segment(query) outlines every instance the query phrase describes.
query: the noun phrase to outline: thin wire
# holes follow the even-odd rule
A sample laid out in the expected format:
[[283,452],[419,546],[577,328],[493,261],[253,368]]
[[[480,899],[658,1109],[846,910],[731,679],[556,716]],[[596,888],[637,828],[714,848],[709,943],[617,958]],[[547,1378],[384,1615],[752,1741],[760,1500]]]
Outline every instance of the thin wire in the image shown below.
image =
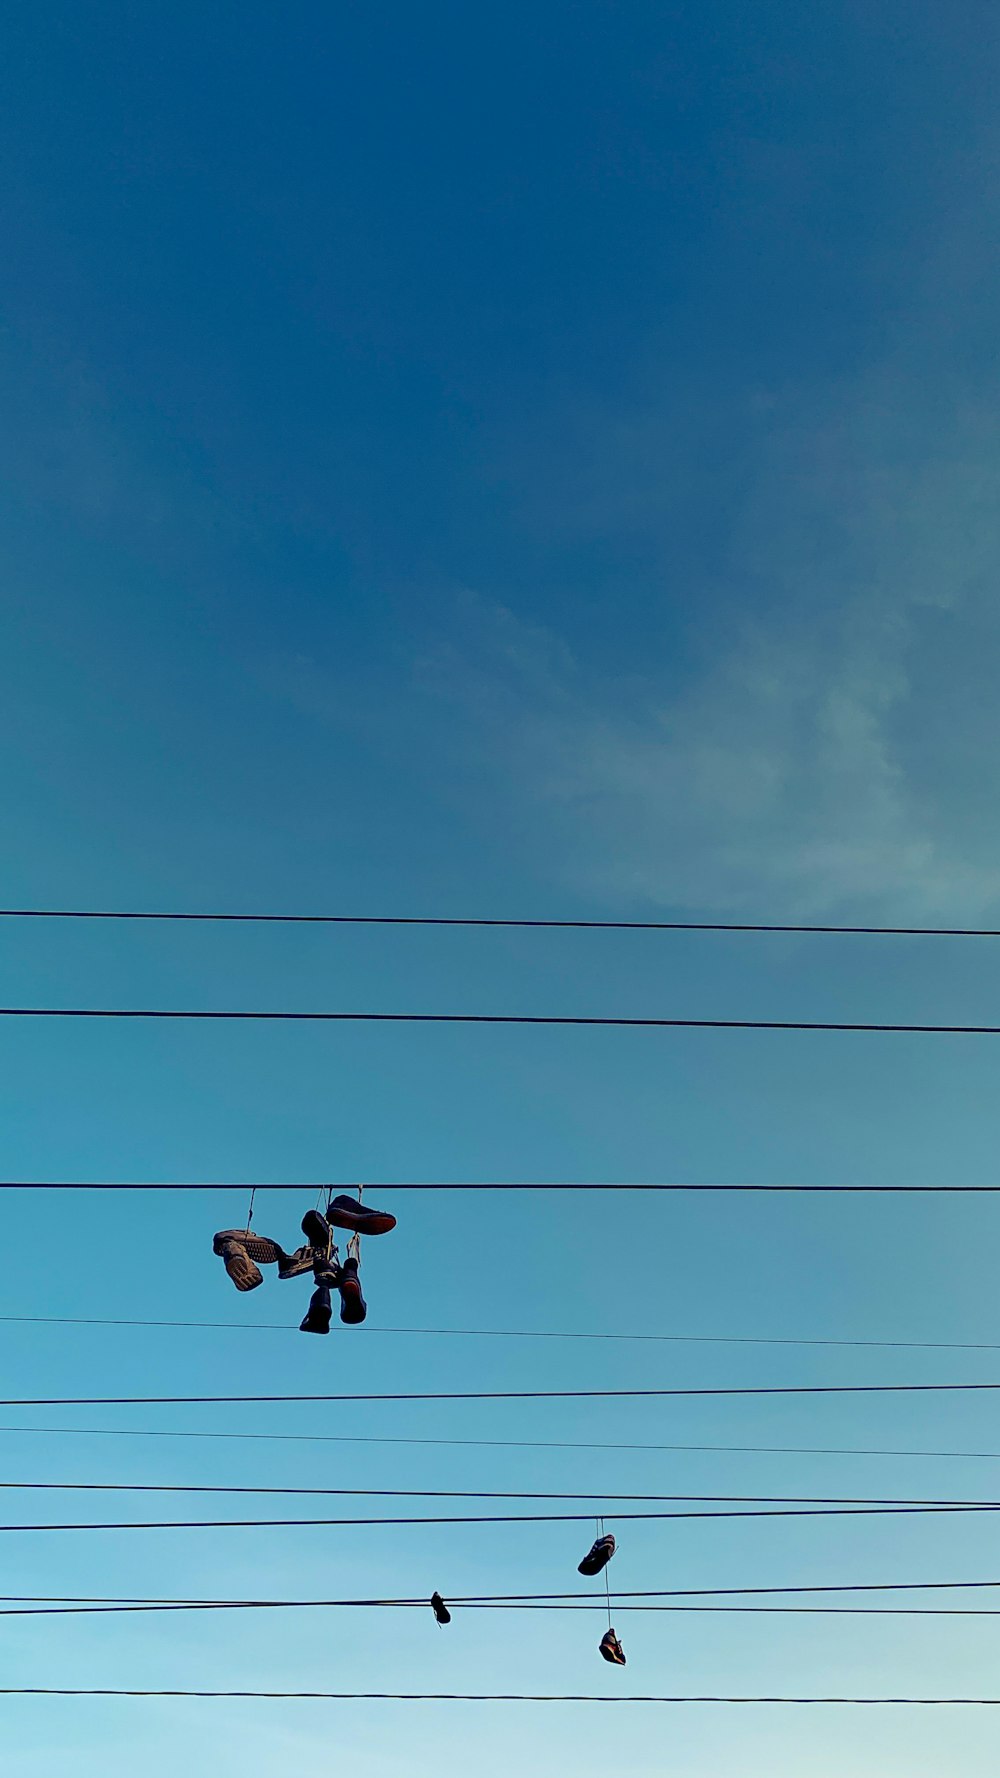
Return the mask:
[[951,1451],[908,1449],[820,1447],[782,1447],[681,1443],[660,1443],[656,1444],[400,1437],[369,1435],[324,1435],[82,1427],[0,1426],[0,1434],[142,1438],[210,1439],[233,1441],[394,1445],[457,1448],[632,1451],[743,1454],[818,1455],[947,1459],[976,1459],[1000,1461],[1000,1451]]
[[35,1018],[272,1022],[477,1025],[782,1031],[943,1035],[1000,1035],[1000,1025],[697,1018],[647,1016],[502,1014],[485,1013],[298,1010],[4,1006],[0,1008],[0,1017]]
[[[371,1187],[378,1192],[567,1193],[687,1193],[692,1194],[741,1193],[990,1195],[1000,1193],[1000,1184],[827,1184],[744,1182],[731,1183],[653,1182],[522,1182],[386,1181]],[[246,1191],[246,1182],[132,1181],[0,1180],[0,1190],[30,1191],[100,1191],[201,1192]],[[317,1208],[323,1195],[352,1190],[351,1186],[297,1182],[261,1183],[256,1189],[310,1196],[317,1194]]]
[[[380,1336],[490,1338],[647,1343],[669,1343],[807,1347],[847,1349],[983,1351],[1000,1351],[1000,1342],[931,1341],[749,1336],[733,1335],[647,1334],[500,1329],[375,1327],[364,1326],[363,1337]],[[53,1325],[235,1331],[273,1331],[288,1334],[297,1331],[287,1323],[221,1322],[0,1314],[0,1324]]]
[[0,918],[131,921],[355,925],[559,930],[655,931],[686,931],[705,932],[944,937],[1000,937],[1000,929],[739,922],[530,918],[481,918],[475,917],[207,912],[0,908]]
[[[0,1524],[0,1533],[260,1528],[355,1527],[409,1527],[416,1526],[585,1523],[593,1516],[588,1513],[568,1513],[366,1517],[265,1518],[188,1521],[12,1523]],[[663,1521],[808,1517],[947,1515],[1000,1512],[1000,1502],[910,1506],[780,1507],[615,1513],[617,1521]]]
[[[608,1631],[612,1632],[612,1616],[609,1577],[609,1571],[610,1563],[606,1563],[603,1570],[608,1624]],[[602,1538],[605,1534],[603,1517],[598,1520],[598,1536]]]
[[746,1696],[701,1695],[487,1694],[232,1690],[191,1689],[28,1687],[0,1687],[0,1696],[156,1698],[304,1701],[420,1702],[651,1704],[891,1706],[1000,1706],[1000,1697]]
[[[113,1603],[97,1605],[24,1606],[16,1608],[0,1607],[0,1617],[67,1615],[165,1614],[181,1612],[246,1611],[286,1609],[427,1609],[426,1601],[299,1600],[295,1601],[213,1601]],[[910,1617],[979,1618],[1000,1617],[1000,1608],[935,1607],[789,1606],[667,1604],[626,1606],[628,1613],[661,1614],[833,1615]],[[483,1611],[605,1612],[603,1601],[595,1605],[582,1601],[553,1604],[512,1604],[477,1601],[461,1609]]]
[[[526,1490],[516,1491],[307,1486],[150,1483],[143,1482],[25,1481],[0,1479],[0,1491],[91,1492],[301,1497],[502,1501],[524,1501],[660,1503],[689,1502],[705,1504],[794,1505],[955,1508],[977,1508],[1000,1511],[1000,1500],[971,1500],[966,1498],[809,1496],[676,1493],[639,1493]],[[597,1518],[598,1538],[604,1537],[605,1514]]]
[[239,1405],[365,1402],[391,1403],[530,1400],[585,1400],[819,1396],[854,1394],[963,1393],[1000,1392],[1000,1381],[948,1383],[884,1383],[874,1384],[693,1387],[568,1390],[444,1391],[359,1393],[173,1395],[104,1397],[0,1398],[0,1407],[34,1407],[92,1405]]
[[[627,1591],[617,1595],[622,1601],[711,1599],[755,1596],[932,1591],[993,1590],[1000,1586],[1000,1579],[956,1582],[827,1584],[760,1587],[671,1589]],[[4,1603],[210,1607],[229,1608],[384,1607],[414,1607],[424,1610],[429,1602],[424,1598],[378,1596],[350,1599],[201,1600],[188,1598],[53,1595],[37,1596],[0,1595]],[[508,1605],[574,1604],[600,1602],[599,1592],[516,1595],[450,1595],[450,1604],[466,1608]]]

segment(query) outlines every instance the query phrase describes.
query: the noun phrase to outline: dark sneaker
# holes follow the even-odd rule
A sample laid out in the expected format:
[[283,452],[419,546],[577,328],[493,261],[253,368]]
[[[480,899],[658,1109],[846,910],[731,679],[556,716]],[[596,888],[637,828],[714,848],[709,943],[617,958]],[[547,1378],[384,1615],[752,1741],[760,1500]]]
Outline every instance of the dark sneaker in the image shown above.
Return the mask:
[[591,1549],[578,1566],[578,1573],[590,1577],[595,1576],[605,1568],[615,1553],[616,1543],[613,1534],[608,1534],[596,1540]]
[[213,1251],[223,1259],[228,1274],[238,1290],[245,1292],[253,1290],[263,1283],[263,1275],[248,1254],[246,1243],[246,1231],[231,1230],[218,1232],[213,1239]]
[[436,1621],[440,1627],[451,1623],[451,1614],[439,1593],[435,1591],[432,1595],[430,1602]]
[[338,1283],[341,1299],[340,1318],[345,1324],[354,1325],[362,1323],[366,1319],[367,1309],[360,1283],[358,1261],[350,1257],[345,1260],[340,1272]]
[[626,1666],[626,1661],[623,1649],[613,1629],[609,1629],[600,1642],[599,1651],[604,1659],[608,1662],[619,1666]]
[[324,1335],[329,1333],[332,1313],[330,1292],[328,1287],[321,1285],[314,1290],[306,1315],[300,1325],[300,1332]]
[[329,1252],[312,1249],[312,1269],[316,1284],[325,1286],[331,1290],[337,1288],[340,1282],[341,1272],[338,1251],[334,1246]]
[[326,1252],[331,1245],[332,1237],[330,1224],[320,1212],[313,1209],[306,1212],[302,1219],[301,1228],[311,1246],[319,1252]]
[[369,1208],[347,1195],[340,1195],[333,1199],[327,1210],[327,1219],[335,1227],[349,1230],[362,1235],[376,1235],[390,1232],[396,1225],[396,1218],[389,1213]]
[[278,1263],[278,1277],[283,1280],[297,1277],[313,1270],[314,1251],[311,1246],[307,1245],[299,1248],[292,1254],[282,1253]]

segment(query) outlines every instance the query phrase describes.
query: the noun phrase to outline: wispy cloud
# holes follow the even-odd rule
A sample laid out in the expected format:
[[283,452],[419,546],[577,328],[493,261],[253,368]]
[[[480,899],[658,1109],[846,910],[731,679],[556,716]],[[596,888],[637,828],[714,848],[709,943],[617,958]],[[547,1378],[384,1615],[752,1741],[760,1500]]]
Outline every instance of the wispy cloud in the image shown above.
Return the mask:
[[469,739],[477,738],[480,770],[514,823],[527,830],[541,869],[615,901],[778,915],[824,915],[847,909],[911,917],[978,915],[1000,900],[1000,834],[982,820],[983,787],[995,788],[1000,728],[991,689],[999,652],[995,591],[1000,577],[1000,436],[979,411],[943,412],[899,369],[824,400],[768,399],[766,424],[757,429],[721,586],[690,588],[700,660],[679,691],[669,662],[642,661],[643,636],[635,634],[636,673],[609,680],[585,646],[521,621],[509,610],[470,600],[463,644],[435,657],[432,678],[461,700]]

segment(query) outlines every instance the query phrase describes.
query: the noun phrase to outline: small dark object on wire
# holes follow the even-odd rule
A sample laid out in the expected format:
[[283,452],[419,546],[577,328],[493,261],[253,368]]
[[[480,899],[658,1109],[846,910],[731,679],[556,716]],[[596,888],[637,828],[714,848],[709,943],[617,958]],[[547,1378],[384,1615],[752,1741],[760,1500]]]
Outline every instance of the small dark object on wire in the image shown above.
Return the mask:
[[431,1597],[430,1603],[436,1621],[439,1626],[444,1627],[452,1622],[451,1614],[440,1594],[435,1591]]

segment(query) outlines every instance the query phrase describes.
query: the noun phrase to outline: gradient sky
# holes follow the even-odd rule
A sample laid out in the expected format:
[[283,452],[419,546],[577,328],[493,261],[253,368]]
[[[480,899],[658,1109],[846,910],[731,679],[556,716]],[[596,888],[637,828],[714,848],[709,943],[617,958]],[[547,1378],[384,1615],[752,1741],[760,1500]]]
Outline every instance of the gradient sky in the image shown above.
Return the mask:
[[[3,24],[0,436],[2,899],[6,905],[999,924],[998,751],[997,9],[858,2],[425,6],[37,3]],[[2,1314],[233,1322],[235,1330],[0,1326],[6,1396],[995,1379],[996,1352],[470,1338],[385,1331],[432,1327],[859,1340],[995,1342],[999,1214],[991,1199],[392,1196],[397,1233],[364,1249],[369,1325],[321,1343],[294,1334],[308,1292],[301,1280],[238,1298],[210,1249],[213,1229],[241,1221],[244,1194],[9,1194]],[[2,1032],[7,1178],[975,1182],[996,1179],[996,1050],[991,1039],[442,1027],[122,1026],[37,1021]],[[1,933],[5,1003],[414,1009],[997,1022],[1000,955],[988,941],[234,927],[5,925]],[[0,1410],[1,1479],[888,1495],[996,1494],[997,1460],[230,1440],[221,1434],[1000,1451],[993,1395],[938,1397],[356,1408]],[[1000,1620],[633,1616],[617,1608],[626,1673],[598,1661],[599,1616],[466,1614],[444,1635],[422,1613],[0,1621],[3,1683],[443,1691],[997,1693]],[[515,1770],[747,1778],[988,1778],[998,1765],[992,1714],[2,1700],[0,1742],[15,1778],[172,1778],[179,1766],[262,1778],[334,1765],[375,1778]],[[593,1533],[576,1526],[4,1536],[7,1592],[403,1594],[563,1590]],[[990,1518],[623,1525],[612,1577],[620,1588],[1000,1578]],[[160,1516],[154,1496],[9,1495],[9,1520]],[[260,1192],[256,1222],[292,1244],[306,1200]]]

